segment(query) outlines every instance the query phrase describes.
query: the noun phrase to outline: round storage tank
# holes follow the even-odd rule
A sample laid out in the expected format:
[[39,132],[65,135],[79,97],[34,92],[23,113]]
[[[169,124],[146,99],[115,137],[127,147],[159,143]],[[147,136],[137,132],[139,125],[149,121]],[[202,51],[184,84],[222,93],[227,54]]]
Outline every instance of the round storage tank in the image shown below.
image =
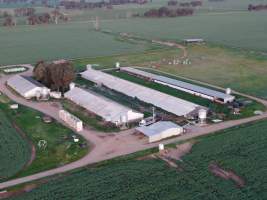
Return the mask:
[[226,90],[226,94],[230,95],[232,93],[231,88],[227,88]]
[[200,122],[200,123],[204,123],[206,121],[207,115],[207,110],[204,109],[200,109],[198,115]]
[[74,89],[75,87],[75,83],[70,83],[69,86],[70,90]]

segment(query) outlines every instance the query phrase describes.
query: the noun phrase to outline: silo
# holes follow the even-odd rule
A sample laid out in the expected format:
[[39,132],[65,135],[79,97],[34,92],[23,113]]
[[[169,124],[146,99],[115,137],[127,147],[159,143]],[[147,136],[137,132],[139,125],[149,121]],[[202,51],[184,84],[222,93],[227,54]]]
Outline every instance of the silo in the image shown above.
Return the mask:
[[207,110],[203,109],[200,109],[198,113],[199,122],[202,124],[204,124],[206,122],[207,114]]
[[231,88],[227,88],[226,90],[226,94],[230,95],[232,92]]

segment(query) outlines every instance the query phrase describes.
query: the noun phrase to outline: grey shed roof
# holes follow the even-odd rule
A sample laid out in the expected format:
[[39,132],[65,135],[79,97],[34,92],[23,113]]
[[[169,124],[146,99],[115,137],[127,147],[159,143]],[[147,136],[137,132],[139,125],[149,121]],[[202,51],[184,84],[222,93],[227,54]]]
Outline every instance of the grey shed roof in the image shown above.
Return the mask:
[[213,97],[218,98],[225,99],[234,98],[234,96],[221,92],[211,89],[196,85],[182,81],[170,78],[163,76],[158,75],[140,70],[135,68],[129,67],[125,67],[121,70],[124,71],[138,75],[149,78],[169,84],[186,89],[196,92]]
[[37,87],[45,87],[42,84],[36,81],[30,77],[23,76],[19,75],[16,75],[7,80],[7,84],[15,90],[22,95],[31,90]]
[[183,127],[179,126],[176,124],[172,122],[168,121],[160,121],[158,122],[157,122],[149,126],[137,127],[136,130],[137,130],[145,135],[149,137],[150,136],[151,136],[155,135],[160,134],[165,131],[169,129],[177,128],[181,128]]

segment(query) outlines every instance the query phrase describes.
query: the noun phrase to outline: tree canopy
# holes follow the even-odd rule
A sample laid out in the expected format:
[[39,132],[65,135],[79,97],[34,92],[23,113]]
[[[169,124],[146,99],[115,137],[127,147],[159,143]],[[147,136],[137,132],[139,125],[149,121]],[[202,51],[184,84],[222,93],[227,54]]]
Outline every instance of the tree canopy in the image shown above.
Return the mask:
[[36,65],[33,72],[34,72],[34,77],[40,82],[52,90],[60,91],[63,92],[67,89],[68,89],[69,85],[75,78],[75,71],[73,66],[72,63],[68,62],[69,61],[58,63],[47,63],[43,61],[39,61]]

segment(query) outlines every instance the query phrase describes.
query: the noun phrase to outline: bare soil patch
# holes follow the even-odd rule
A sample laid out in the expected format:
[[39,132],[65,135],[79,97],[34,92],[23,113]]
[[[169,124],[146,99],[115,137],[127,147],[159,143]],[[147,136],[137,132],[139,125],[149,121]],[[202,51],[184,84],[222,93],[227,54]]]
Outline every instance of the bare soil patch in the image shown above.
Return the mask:
[[226,180],[230,180],[234,181],[238,188],[239,187],[244,187],[245,185],[245,180],[241,177],[234,173],[233,171],[229,170],[229,171],[222,169],[219,165],[215,163],[211,163],[209,166],[209,171],[214,175],[222,178]]

